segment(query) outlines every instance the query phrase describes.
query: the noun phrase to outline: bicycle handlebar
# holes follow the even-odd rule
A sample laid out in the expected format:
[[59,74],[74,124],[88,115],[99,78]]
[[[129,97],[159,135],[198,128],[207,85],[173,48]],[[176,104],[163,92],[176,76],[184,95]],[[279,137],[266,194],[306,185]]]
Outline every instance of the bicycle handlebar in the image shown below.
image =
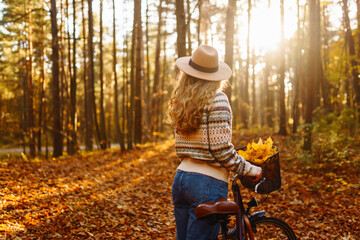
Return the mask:
[[[259,183],[256,184],[256,185],[254,190],[256,194],[257,192],[257,190],[260,185],[264,183],[266,179],[265,177],[261,177],[261,181],[260,179]],[[232,185],[236,185],[235,184],[237,185],[237,180],[238,180],[240,176],[237,174],[235,174],[232,180]]]
[[257,192],[257,190],[259,186],[263,183],[265,183],[263,182],[267,179],[264,177],[262,177],[260,182],[256,184],[256,185],[254,190],[256,194]]

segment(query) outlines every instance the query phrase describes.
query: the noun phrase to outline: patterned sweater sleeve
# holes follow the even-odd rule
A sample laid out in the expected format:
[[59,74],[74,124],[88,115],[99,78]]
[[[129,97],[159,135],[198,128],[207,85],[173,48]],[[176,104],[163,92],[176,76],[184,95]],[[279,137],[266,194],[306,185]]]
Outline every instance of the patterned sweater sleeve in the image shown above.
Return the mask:
[[210,149],[213,156],[216,162],[230,171],[236,172],[241,175],[245,174],[250,166],[249,165],[244,158],[237,154],[236,150],[231,142],[232,129],[232,113],[230,105],[227,97],[224,93],[220,92],[216,96],[211,105],[210,111],[207,118],[208,138]]

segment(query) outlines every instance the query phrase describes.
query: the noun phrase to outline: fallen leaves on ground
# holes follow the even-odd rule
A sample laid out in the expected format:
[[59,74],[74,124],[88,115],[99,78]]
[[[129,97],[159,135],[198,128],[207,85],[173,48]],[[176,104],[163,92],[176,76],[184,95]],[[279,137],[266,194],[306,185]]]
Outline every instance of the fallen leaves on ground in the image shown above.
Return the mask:
[[[173,146],[174,142],[170,140],[154,145],[140,146],[133,150],[122,153],[115,150],[99,151],[80,156],[37,161],[4,160],[0,162],[0,239],[175,239],[175,227],[171,197],[171,184],[178,163]],[[274,143],[280,147],[280,158],[282,170],[282,188],[268,196],[265,202],[252,211],[266,210],[268,216],[274,216],[283,219],[293,228],[299,239],[359,239],[360,234],[359,217],[360,208],[359,183],[359,170],[345,162],[341,165],[334,165],[327,163],[316,163],[312,168],[301,166],[298,161],[291,160],[293,156],[290,148],[285,147],[284,139],[274,136]],[[246,189],[242,189],[245,203],[254,194],[260,203],[267,196],[255,194]],[[236,146],[251,139],[249,135],[235,140]]]
[[171,189],[172,180],[177,163],[172,140],[155,146],[139,147],[133,150],[122,153],[111,150],[103,151],[83,156],[73,157],[37,162],[20,162],[12,161],[6,162],[7,167],[1,167],[0,188],[0,240],[2,234],[7,239],[173,239],[175,235],[175,228],[172,210]]

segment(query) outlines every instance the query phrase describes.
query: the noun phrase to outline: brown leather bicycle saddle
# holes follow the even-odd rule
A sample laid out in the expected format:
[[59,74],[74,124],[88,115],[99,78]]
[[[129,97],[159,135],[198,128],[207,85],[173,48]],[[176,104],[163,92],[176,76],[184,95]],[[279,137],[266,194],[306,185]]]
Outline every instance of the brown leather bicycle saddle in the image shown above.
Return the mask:
[[199,205],[195,208],[195,215],[197,219],[208,216],[208,215],[217,214],[235,214],[240,212],[239,206],[234,202],[226,199],[224,198],[220,198],[215,202],[205,202]]

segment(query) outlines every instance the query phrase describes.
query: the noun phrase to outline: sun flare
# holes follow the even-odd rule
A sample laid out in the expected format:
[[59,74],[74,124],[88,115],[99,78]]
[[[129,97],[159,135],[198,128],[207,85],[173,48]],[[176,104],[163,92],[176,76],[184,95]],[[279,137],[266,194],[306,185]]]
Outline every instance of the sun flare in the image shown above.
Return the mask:
[[[251,14],[250,37],[250,48],[254,48],[258,51],[264,52],[276,49],[280,41],[280,32],[281,28],[280,17],[280,8],[279,4],[273,4],[269,6],[267,2],[266,3],[257,3],[257,5],[252,8]],[[296,31],[297,27],[297,17],[295,8],[290,8],[285,5],[284,28],[284,34],[286,39],[291,38]],[[242,21],[242,25],[247,29],[247,17],[245,13],[245,16],[240,16],[238,20]],[[244,30],[240,34],[242,35],[241,38],[244,38]]]

